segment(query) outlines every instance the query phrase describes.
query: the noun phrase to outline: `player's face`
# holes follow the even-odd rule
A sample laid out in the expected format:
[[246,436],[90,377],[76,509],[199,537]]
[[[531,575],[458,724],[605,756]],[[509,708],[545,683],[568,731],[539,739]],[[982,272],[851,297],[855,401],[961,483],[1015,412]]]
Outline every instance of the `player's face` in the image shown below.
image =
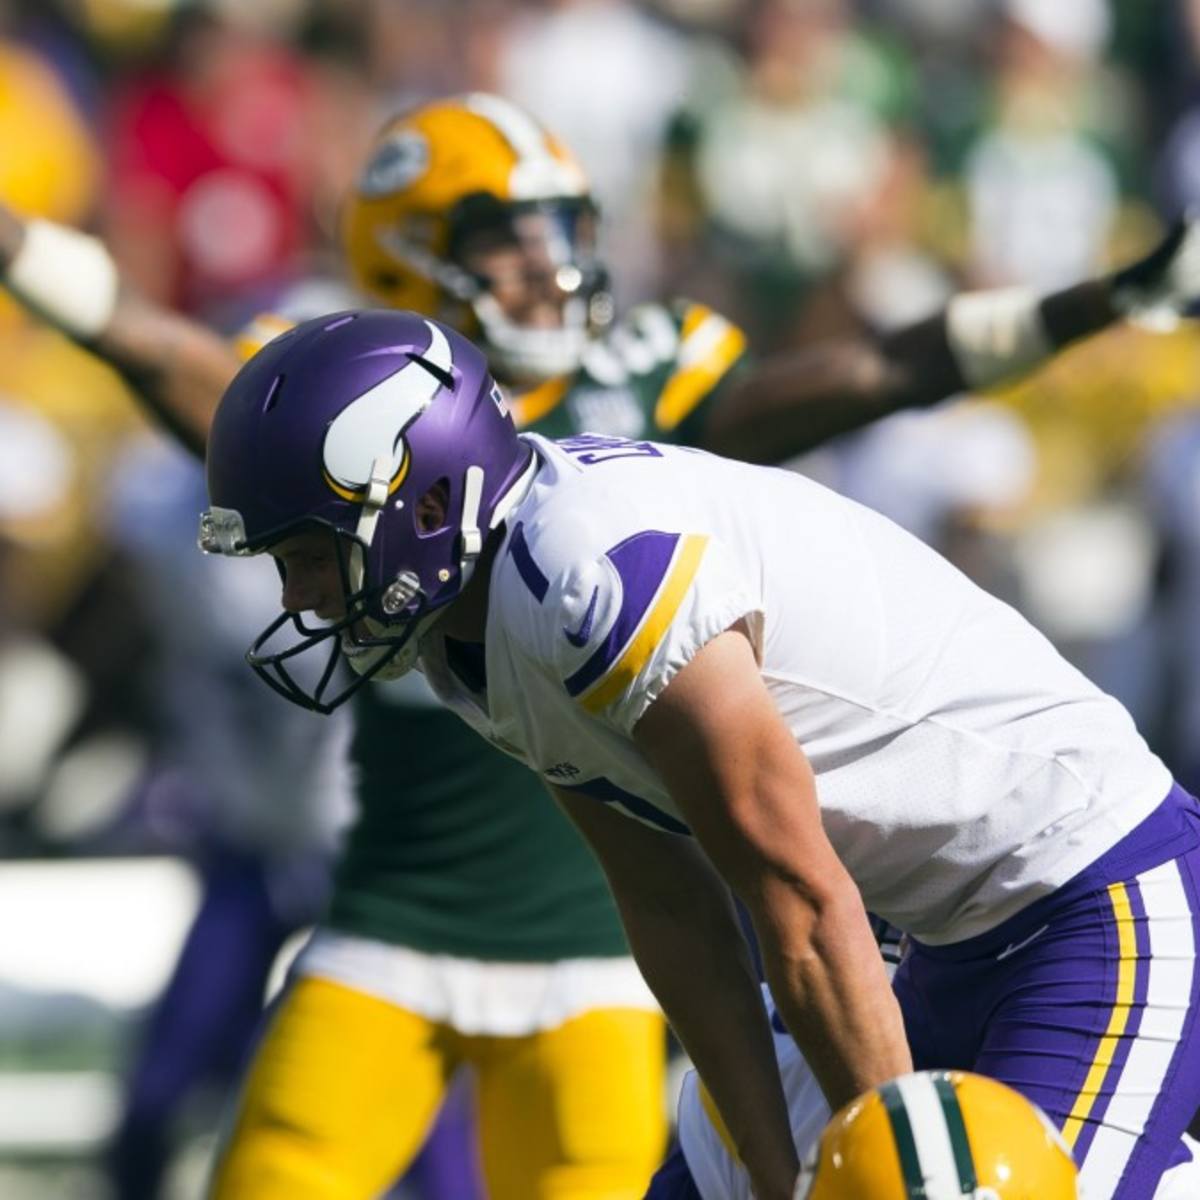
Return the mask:
[[298,613],[310,612],[324,620],[339,620],[346,612],[338,543],[328,530],[315,529],[298,533],[271,547],[270,552],[278,564],[283,581],[282,606],[287,612]]
[[[347,613],[345,582],[348,572],[347,543],[334,535],[329,528],[319,527],[301,531],[273,545],[268,551],[276,561],[283,581],[281,604],[285,611],[293,613],[311,613],[325,621],[341,620]],[[447,494],[443,484],[436,484],[416,502],[415,523],[421,532],[430,533],[440,529],[446,521]]]
[[[516,215],[506,224],[474,230],[465,238],[458,255],[462,266],[472,274],[485,280],[487,289],[499,305],[506,319],[515,325],[532,329],[555,329],[563,326],[563,302],[577,292],[583,282],[583,276],[575,261],[579,248],[560,223],[547,213],[532,211]],[[592,237],[589,218],[588,241]]]

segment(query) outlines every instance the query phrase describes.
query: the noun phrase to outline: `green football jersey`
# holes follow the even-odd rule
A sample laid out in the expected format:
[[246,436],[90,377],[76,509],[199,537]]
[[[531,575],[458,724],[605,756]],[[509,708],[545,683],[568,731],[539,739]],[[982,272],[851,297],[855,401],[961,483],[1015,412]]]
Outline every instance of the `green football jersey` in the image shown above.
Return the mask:
[[[621,955],[628,952],[607,884],[589,849],[529,770],[489,746],[456,717],[438,706],[419,676],[362,688],[355,699],[357,727],[353,750],[359,811],[338,870],[328,925],[343,932],[441,954],[494,961],[553,961],[565,958]],[[664,440],[692,441],[712,399],[743,359],[745,340],[740,330],[700,304],[640,305],[589,348],[579,371],[509,399],[518,425],[553,438],[587,431]]]

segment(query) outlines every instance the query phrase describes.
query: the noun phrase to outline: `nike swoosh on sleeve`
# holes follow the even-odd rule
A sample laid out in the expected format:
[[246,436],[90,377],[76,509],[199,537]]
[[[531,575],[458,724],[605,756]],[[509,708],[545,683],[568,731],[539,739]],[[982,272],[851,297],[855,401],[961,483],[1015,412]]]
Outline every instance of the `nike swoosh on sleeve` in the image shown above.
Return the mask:
[[593,590],[588,607],[578,630],[574,632],[564,626],[563,632],[569,642],[577,648],[582,648],[589,641],[592,629],[598,597],[598,585]]

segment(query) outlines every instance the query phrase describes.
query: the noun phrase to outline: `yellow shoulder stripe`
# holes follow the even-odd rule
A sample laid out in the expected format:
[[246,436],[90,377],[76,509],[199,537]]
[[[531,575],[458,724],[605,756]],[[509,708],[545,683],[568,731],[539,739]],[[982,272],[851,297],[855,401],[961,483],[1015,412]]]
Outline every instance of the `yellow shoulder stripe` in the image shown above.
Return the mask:
[[607,673],[581,701],[587,712],[598,713],[619,696],[637,676],[651,657],[671,624],[698,570],[708,539],[705,535],[692,534],[683,539],[682,545],[653,605],[635,636]]
[[701,324],[711,316],[715,315],[712,309],[702,304],[690,304],[686,312],[681,327],[680,338],[681,342],[686,342]]
[[703,305],[694,305],[688,311],[683,322],[677,368],[665,383],[656,405],[654,417],[656,426],[662,430],[673,430],[711,392],[746,349],[746,338],[742,330]]

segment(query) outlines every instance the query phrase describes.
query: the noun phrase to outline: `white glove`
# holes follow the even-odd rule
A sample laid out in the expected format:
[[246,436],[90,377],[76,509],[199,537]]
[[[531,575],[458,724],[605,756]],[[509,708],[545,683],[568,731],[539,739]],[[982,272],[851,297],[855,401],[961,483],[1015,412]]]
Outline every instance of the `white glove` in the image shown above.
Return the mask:
[[1114,306],[1133,323],[1156,332],[1168,332],[1177,327],[1182,317],[1200,311],[1200,212],[1194,211],[1175,223],[1162,242],[1144,258],[1117,272],[1112,279],[1112,294]]

